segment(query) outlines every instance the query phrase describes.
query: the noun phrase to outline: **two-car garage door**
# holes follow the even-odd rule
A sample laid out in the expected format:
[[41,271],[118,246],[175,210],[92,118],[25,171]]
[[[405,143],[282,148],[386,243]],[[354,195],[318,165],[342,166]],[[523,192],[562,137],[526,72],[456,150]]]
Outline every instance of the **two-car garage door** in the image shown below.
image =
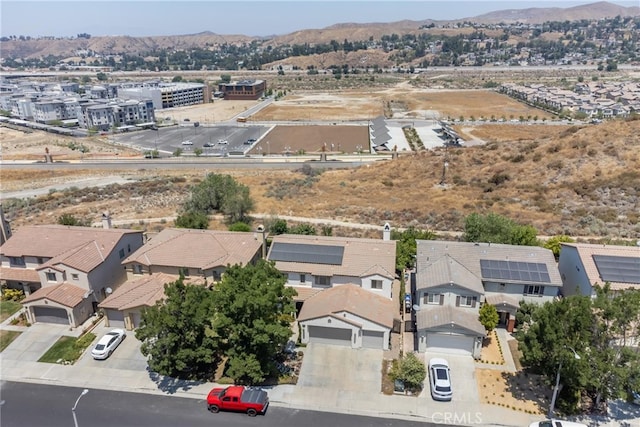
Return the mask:
[[462,335],[455,335],[440,333],[428,333],[426,345],[428,351],[452,353],[471,355],[473,354],[474,342],[474,337]]
[[309,325],[308,328],[309,342],[314,343],[330,344],[334,345],[351,346],[351,337],[352,333],[350,329],[333,328]]
[[66,309],[60,308],[33,306],[33,314],[34,312],[36,322],[48,323],[63,324],[69,324],[69,320]]

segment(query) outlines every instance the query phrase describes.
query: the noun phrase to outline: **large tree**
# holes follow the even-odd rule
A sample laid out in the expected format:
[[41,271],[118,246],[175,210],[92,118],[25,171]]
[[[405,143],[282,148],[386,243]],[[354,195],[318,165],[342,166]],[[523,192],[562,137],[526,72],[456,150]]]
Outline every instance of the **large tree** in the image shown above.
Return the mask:
[[204,287],[195,285],[184,285],[182,277],[174,282],[165,284],[165,297],[154,305],[142,311],[141,324],[136,330],[135,335],[142,343],[141,352],[149,358],[149,366],[151,370],[163,375],[187,379],[212,380],[220,359],[219,345],[220,341],[213,332],[214,306],[211,291]]
[[214,326],[215,335],[222,338],[223,348],[228,359],[226,374],[239,383],[252,384],[258,383],[274,371],[274,355],[283,349],[292,334],[291,323],[295,309],[292,298],[295,294],[295,290],[285,286],[286,280],[285,276],[275,268],[274,263],[261,260],[255,265],[241,266],[237,265],[229,267],[226,271],[221,282],[216,285],[213,293],[216,312]]
[[396,270],[401,272],[405,268],[413,267],[414,260],[417,250],[416,240],[432,240],[436,238],[436,236],[433,232],[420,230],[413,227],[410,227],[401,232],[392,229],[391,236],[392,240],[396,240]]
[[221,212],[226,216],[229,223],[239,222],[237,221],[246,222],[248,213],[254,208],[254,203],[250,196],[249,188],[244,185],[237,182],[234,178],[229,175],[221,175],[209,173],[202,182],[191,189],[191,198],[184,203],[183,208],[184,212],[195,212],[207,215],[216,212]]
[[567,412],[575,412],[582,396],[589,396],[591,411],[603,410],[601,403],[618,396],[640,376],[640,355],[635,347],[631,347],[632,337],[637,338],[640,321],[640,291],[630,290],[613,294],[607,285],[604,288],[596,287],[596,297],[584,296],[571,296],[534,308],[530,305],[523,305],[528,314],[520,313],[516,316],[519,322],[517,336],[523,365],[545,376],[551,388],[554,383],[556,375],[560,369],[561,386],[557,407]]
[[529,225],[521,225],[508,218],[492,213],[485,215],[481,215],[477,213],[473,213],[465,218],[465,227],[463,239],[468,242],[478,242],[499,243],[515,245],[535,246],[538,244],[537,237],[537,232],[535,228]]

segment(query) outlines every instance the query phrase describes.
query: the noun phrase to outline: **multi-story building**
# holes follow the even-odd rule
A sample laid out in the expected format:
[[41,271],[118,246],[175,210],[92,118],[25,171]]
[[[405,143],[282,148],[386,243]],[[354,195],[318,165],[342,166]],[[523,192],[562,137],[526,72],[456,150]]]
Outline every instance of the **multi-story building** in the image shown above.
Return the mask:
[[263,96],[264,96],[267,86],[265,81],[261,80],[242,80],[231,83],[221,83],[218,87],[218,91],[224,93],[224,99],[231,100],[256,100]]

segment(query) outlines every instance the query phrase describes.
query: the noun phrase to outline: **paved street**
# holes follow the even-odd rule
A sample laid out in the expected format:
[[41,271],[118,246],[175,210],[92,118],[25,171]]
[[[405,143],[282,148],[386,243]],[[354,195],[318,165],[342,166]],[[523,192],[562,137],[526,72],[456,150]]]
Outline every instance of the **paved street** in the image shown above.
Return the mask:
[[[78,412],[78,416],[91,417],[91,425],[201,425],[212,422],[212,415],[203,410],[206,394],[217,384],[178,380],[149,372],[139,351],[139,345],[132,331],[108,360],[95,362],[87,351],[74,366],[35,362],[62,334],[77,336],[82,332],[80,328],[72,330],[61,325],[37,324],[27,328],[10,326],[6,321],[1,328],[23,331],[22,335],[0,354],[0,372],[2,380],[2,397],[6,402],[2,409],[2,426],[72,425],[68,408],[73,396],[65,398],[64,403],[56,401],[61,393],[57,391],[47,394],[47,385],[76,387],[72,394],[77,397],[82,388],[92,389]],[[480,403],[474,373],[475,364],[469,356],[447,356],[451,366],[454,397],[451,402],[436,402],[431,399],[428,387],[418,396],[388,395],[381,394],[381,350],[353,349],[324,345],[306,347],[299,384],[267,387],[271,403],[268,416],[254,421],[268,425],[297,425],[301,423],[313,425],[397,425],[394,420],[402,420],[402,426],[414,421],[473,426],[525,426],[542,418],[496,406]],[[640,408],[629,405],[616,405],[615,420],[604,418],[598,425],[640,427]],[[219,414],[214,419],[228,425],[247,423],[249,418],[235,414]],[[11,382],[35,383],[32,394],[11,393]],[[106,393],[95,403],[96,411],[85,412],[98,390],[110,390],[118,393]],[[367,418],[359,418],[351,424],[353,418],[340,418],[337,413],[381,418],[372,422]],[[100,323],[94,330],[98,337],[110,329]],[[29,411],[25,408],[34,402],[46,410]],[[22,405],[18,412],[10,412],[14,405]],[[427,361],[431,354],[419,355]],[[263,421],[277,419],[280,424]],[[173,400],[166,396],[185,398]],[[119,421],[112,424],[110,416]],[[156,400],[159,396],[169,400]],[[136,392],[130,396],[124,392]]]
[[[244,414],[223,412],[216,414],[207,412],[205,400],[91,389],[79,402],[76,411],[78,426],[105,427],[138,427],[142,426],[167,427],[187,426],[192,427],[217,425],[230,426],[260,425],[266,427],[294,426],[321,427],[329,426],[342,427],[422,426],[431,427],[435,425],[416,421],[396,420],[321,412],[303,411],[270,406],[265,416],[250,418]],[[0,408],[0,417],[3,427],[65,427],[74,426],[71,408],[83,389],[79,388],[8,382],[4,382],[1,389],[4,404]]]

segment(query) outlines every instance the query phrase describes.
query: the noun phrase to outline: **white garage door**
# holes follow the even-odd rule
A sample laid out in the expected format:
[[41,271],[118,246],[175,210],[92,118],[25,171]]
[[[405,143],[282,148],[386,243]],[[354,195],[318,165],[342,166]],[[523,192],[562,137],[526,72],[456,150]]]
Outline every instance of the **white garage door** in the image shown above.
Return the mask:
[[384,333],[375,331],[363,331],[362,342],[362,346],[365,348],[384,349]]
[[427,336],[427,341],[426,345],[428,351],[454,353],[469,355],[473,355],[474,337],[439,333],[429,333]]
[[352,334],[350,329],[332,328],[317,326],[312,326],[308,326],[309,342],[327,344],[347,346],[351,346],[351,336]]
[[120,311],[116,310],[106,310],[106,315],[109,321],[109,326],[115,328],[123,328],[125,327],[124,318],[124,313]]

